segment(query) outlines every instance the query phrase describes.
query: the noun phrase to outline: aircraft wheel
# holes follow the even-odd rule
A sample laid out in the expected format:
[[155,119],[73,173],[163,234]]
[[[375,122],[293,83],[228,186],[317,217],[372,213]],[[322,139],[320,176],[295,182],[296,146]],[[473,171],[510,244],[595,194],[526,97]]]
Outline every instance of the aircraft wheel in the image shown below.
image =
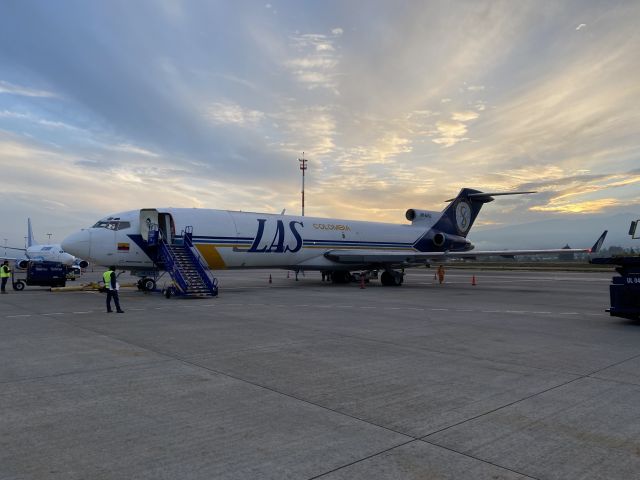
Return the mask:
[[156,288],[156,283],[153,279],[149,278],[145,278],[143,279],[142,280],[142,290],[147,291],[152,291]]
[[165,298],[169,299],[171,296],[171,290],[170,288],[166,288],[163,293],[164,293]]
[[13,289],[17,291],[23,291],[26,285],[25,282],[21,281],[18,281],[13,284]]
[[396,272],[391,273],[385,270],[381,275],[380,279],[383,286],[400,286],[403,282],[403,274]]

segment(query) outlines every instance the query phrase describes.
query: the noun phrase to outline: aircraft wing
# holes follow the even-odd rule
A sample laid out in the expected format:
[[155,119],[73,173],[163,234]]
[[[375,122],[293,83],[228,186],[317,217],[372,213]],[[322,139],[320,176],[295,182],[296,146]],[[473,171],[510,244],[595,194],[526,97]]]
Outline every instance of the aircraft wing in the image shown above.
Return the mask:
[[573,249],[548,249],[526,250],[496,250],[478,251],[472,250],[464,252],[448,252],[390,251],[371,249],[354,250],[338,249],[327,251],[324,255],[329,259],[338,263],[364,265],[369,264],[392,265],[403,265],[424,263],[430,260],[457,259],[472,258],[492,256],[513,257],[527,255],[542,255],[576,253],[596,253],[601,247],[607,232],[606,230],[591,248]]

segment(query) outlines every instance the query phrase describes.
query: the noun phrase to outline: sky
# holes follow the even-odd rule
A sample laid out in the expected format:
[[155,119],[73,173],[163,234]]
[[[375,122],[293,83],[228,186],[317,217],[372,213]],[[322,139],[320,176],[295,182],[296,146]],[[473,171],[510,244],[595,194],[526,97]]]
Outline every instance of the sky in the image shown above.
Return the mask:
[[113,0],[102,2],[59,0],[0,1],[0,242],[23,245],[27,218],[31,216],[38,241],[56,241],[112,212],[149,207],[195,207],[300,214],[301,179],[298,158],[308,158],[305,185],[305,215],[403,223],[407,208],[438,210],[464,186],[489,191],[537,190],[536,195],[503,197],[484,208],[475,227],[479,230],[546,220],[585,218],[640,211],[640,1],[420,1],[342,0],[313,1]]

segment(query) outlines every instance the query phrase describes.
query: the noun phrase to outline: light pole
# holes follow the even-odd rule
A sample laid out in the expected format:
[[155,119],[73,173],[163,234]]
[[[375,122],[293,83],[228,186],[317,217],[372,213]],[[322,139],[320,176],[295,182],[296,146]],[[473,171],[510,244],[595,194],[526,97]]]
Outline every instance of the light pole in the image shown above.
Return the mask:
[[305,171],[307,168],[307,159],[304,158],[304,151],[302,157],[303,158],[299,159],[298,159],[300,163],[300,167],[299,167],[302,172],[302,216],[304,216],[305,195],[304,191],[305,185]]
[[48,236],[49,242],[49,244],[51,239],[52,233],[47,233],[46,235]]
[[5,258],[7,255],[7,245],[8,239],[6,238],[4,238],[4,249],[5,249],[4,254]]

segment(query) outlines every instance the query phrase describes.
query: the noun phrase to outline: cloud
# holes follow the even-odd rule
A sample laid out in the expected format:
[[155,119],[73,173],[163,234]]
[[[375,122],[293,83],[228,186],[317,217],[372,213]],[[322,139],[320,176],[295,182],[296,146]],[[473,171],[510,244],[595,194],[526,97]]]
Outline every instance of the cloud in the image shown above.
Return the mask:
[[[44,2],[27,6],[18,1],[0,21],[0,62],[4,81],[0,81],[1,159],[3,177],[23,190],[11,190],[15,205],[36,207],[42,195],[57,195],[50,186],[65,191],[64,203],[77,210],[103,210],[98,180],[106,178],[120,205],[148,203],[280,211],[284,206],[295,211],[300,199],[297,159],[303,151],[309,160],[307,211],[332,216],[400,221],[407,206],[437,209],[462,186],[508,190],[529,186],[541,193],[522,199],[501,199],[483,212],[483,223],[519,222],[559,214],[571,205],[615,211],[637,202],[638,117],[640,67],[631,61],[638,49],[637,26],[640,6],[624,2],[613,8],[589,3],[580,12],[597,36],[573,34],[575,11],[566,4],[452,2],[437,8],[413,2],[402,8],[381,1],[364,17],[357,8],[294,3],[277,4],[286,15],[271,15],[275,7],[250,8],[238,3],[176,2],[165,0],[155,9],[146,2],[134,2],[123,18],[116,3],[82,3],[66,10]],[[54,173],[40,194],[41,172],[60,168],[75,172],[77,179]],[[8,163],[36,165],[36,174],[29,184],[30,167],[21,171]],[[615,197],[620,203],[601,202]]]
[[608,208],[615,206],[620,205],[620,201],[614,198],[606,198],[602,199],[571,203],[555,203],[545,206],[536,206],[531,208],[532,211],[562,213],[577,213],[582,214],[602,212]]
[[464,111],[460,112],[454,112],[452,115],[452,120],[462,122],[466,122],[477,119],[479,116],[478,112],[472,111]]
[[51,92],[44,90],[35,89],[27,87],[15,85],[5,81],[0,80],[0,94],[6,94],[22,96],[30,97],[53,98],[57,97],[57,95]]
[[331,155],[335,148],[336,122],[333,111],[326,107],[317,107],[297,108],[285,104],[279,112],[272,113],[270,117],[276,122],[276,127],[270,138],[272,145],[280,149],[285,153],[294,157],[305,151],[317,161],[318,157]]
[[432,142],[446,147],[450,147],[469,138],[463,136],[467,133],[467,127],[463,122],[457,121],[437,121],[436,127],[439,137],[432,139]]
[[46,119],[38,117],[33,114],[4,110],[0,112],[0,118],[3,118],[26,121],[46,127],[55,128],[59,128],[74,131],[81,131],[81,129],[77,127],[64,122]]
[[128,144],[119,144],[117,145],[109,146],[108,148],[114,151],[139,155],[156,158],[160,156],[159,154],[143,148],[134,145]]
[[229,102],[215,102],[206,107],[204,114],[209,120],[215,124],[225,125],[248,126],[253,126],[257,124],[266,117],[264,112],[243,108],[239,105]]
[[340,61],[340,55],[336,53],[335,40],[342,35],[342,29],[334,29],[331,36],[320,34],[298,34],[290,37],[290,47],[294,49],[298,56],[286,59],[284,63],[285,67],[293,73],[295,79],[310,89],[323,88],[338,94],[338,74],[336,70]]

